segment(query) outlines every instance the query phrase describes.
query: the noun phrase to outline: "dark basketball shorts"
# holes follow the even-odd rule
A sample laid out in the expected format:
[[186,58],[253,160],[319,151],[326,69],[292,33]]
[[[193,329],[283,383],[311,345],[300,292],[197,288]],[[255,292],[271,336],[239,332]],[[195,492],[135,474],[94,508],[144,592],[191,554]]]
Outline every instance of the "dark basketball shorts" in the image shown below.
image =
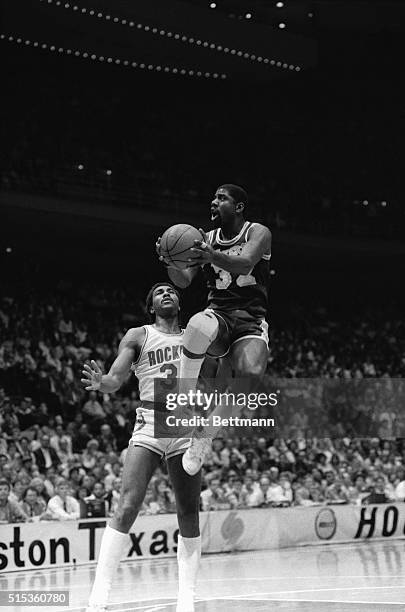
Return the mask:
[[222,311],[209,308],[205,310],[214,314],[219,321],[220,327],[217,338],[210,347],[207,355],[217,358],[226,356],[234,344],[244,339],[253,338],[261,340],[265,342],[267,347],[269,342],[268,329],[268,324],[264,318],[257,317],[244,310]]

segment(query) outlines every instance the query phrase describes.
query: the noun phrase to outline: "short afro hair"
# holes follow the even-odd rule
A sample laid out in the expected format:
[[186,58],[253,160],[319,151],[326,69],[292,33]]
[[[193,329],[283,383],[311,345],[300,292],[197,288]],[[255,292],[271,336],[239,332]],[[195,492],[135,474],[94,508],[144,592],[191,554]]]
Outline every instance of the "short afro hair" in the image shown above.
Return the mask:
[[158,282],[152,286],[148,293],[146,297],[146,308],[149,318],[152,322],[155,321],[155,315],[150,312],[153,302],[153,296],[154,292],[158,287],[163,286],[170,286],[175,292],[179,299],[180,295],[178,290],[172,283],[168,282]]
[[230,195],[235,201],[237,203],[242,202],[245,206],[245,210],[248,204],[248,196],[245,190],[241,187],[237,185],[233,184],[223,184],[217,189],[223,189],[227,190]]

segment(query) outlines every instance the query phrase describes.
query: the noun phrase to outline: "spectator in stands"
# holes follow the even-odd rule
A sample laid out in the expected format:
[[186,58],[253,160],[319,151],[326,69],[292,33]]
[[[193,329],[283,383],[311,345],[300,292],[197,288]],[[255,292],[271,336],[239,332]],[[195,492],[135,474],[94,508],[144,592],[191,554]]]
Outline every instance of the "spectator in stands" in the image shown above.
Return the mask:
[[57,454],[60,461],[60,468],[65,471],[69,466],[73,458],[73,455],[69,449],[69,442],[65,439],[60,439],[58,446]]
[[9,495],[9,499],[19,504],[22,502],[26,488],[21,478],[21,475],[19,471],[19,475],[18,477],[14,483],[11,491]]
[[81,424],[77,433],[73,438],[72,442],[73,448],[73,453],[79,453],[85,450],[88,443],[92,438],[88,430],[88,425],[84,423]]
[[51,497],[55,494],[56,486],[57,481],[60,477],[55,467],[51,466],[51,467],[47,468],[44,479],[44,484],[49,496]]
[[348,493],[346,489],[341,481],[335,481],[326,488],[325,495],[325,499],[328,504],[340,504],[349,503],[349,497]]
[[63,443],[63,453],[68,452],[70,456],[72,453],[72,441],[71,436],[67,435],[62,424],[57,424],[55,428],[55,433],[51,436],[50,440],[50,444],[53,449],[59,454],[61,447],[61,443]]
[[175,500],[174,495],[172,489],[168,485],[167,480],[163,478],[159,478],[154,481],[152,487],[153,495],[152,500],[157,504],[159,508],[158,513],[170,513],[175,512]]
[[226,498],[226,494],[224,490],[221,486],[219,478],[212,478],[209,485],[207,489],[203,490],[201,494],[201,499],[202,511],[206,511],[224,509],[229,509],[230,505]]
[[396,500],[401,501],[405,501],[405,470],[401,468],[401,469],[398,470],[397,475],[399,481],[395,488],[395,496]]
[[[278,480],[279,476],[279,471],[277,467],[271,467],[269,471],[269,485],[265,497],[265,501],[273,506],[288,506],[290,502],[284,494],[283,489]],[[262,481],[261,484],[262,491],[263,490]]]
[[97,398],[97,391],[90,391],[88,400],[85,403],[82,410],[93,434],[97,433],[101,424],[103,423],[106,417],[106,414]]
[[309,499],[307,504],[305,505],[321,505],[325,503],[325,497],[320,484],[317,483],[313,481],[309,488]]
[[106,495],[106,499],[108,506],[108,516],[113,516],[116,508],[117,508],[119,499],[121,494],[121,489],[122,481],[121,477],[116,477],[112,483],[112,488]]
[[78,501],[69,494],[69,484],[65,479],[61,478],[56,482],[56,493],[49,501],[47,507],[47,512],[52,520],[73,520],[79,518],[80,514],[80,509]]
[[363,498],[362,503],[367,505],[371,504],[388,503],[390,500],[386,493],[385,488],[385,479],[381,476],[377,476],[371,491],[370,494]]
[[39,520],[46,517],[46,504],[43,499],[39,497],[36,489],[32,487],[28,487],[25,491],[23,501],[21,505],[22,509],[28,517],[35,518]]
[[44,480],[43,478],[38,476],[33,478],[30,483],[29,486],[33,488],[37,491],[38,497],[38,499],[44,501],[45,504],[47,504],[50,498],[50,497],[45,486]]
[[17,473],[12,467],[9,463],[7,463],[3,465],[1,472],[1,478],[6,480],[11,484],[12,484],[16,481],[17,477]]
[[300,505],[312,505],[307,503],[310,499],[310,488],[313,482],[312,477],[308,476],[305,478],[301,475],[296,481],[293,486],[294,494],[294,500],[295,504]]
[[95,439],[90,439],[86,446],[86,450],[82,454],[81,458],[81,462],[83,466],[86,470],[92,470],[96,465],[98,459],[101,455],[99,448],[99,442]]
[[28,458],[32,460],[33,463],[36,463],[35,456],[30,446],[30,442],[28,438],[26,436],[22,436],[17,443],[17,448],[19,452],[21,455],[23,461]]
[[281,474],[280,473],[279,483],[281,487],[283,492],[283,495],[287,500],[291,505],[293,502],[293,491],[291,483],[291,475],[289,472],[285,472]]
[[80,485],[82,478],[85,473],[84,469],[80,465],[75,465],[71,467],[68,473],[68,477],[70,488],[74,496],[77,496],[77,492],[80,487]]
[[258,484],[259,483],[254,482],[252,477],[249,475],[245,475],[244,482],[241,493],[240,499],[241,507],[258,507],[263,501],[263,495]]
[[112,463],[110,467],[110,473],[106,476],[105,481],[104,480],[105,484],[106,491],[110,491],[113,487],[113,483],[116,479],[121,477],[123,468],[120,462],[117,460]]
[[50,439],[48,435],[44,435],[41,440],[39,448],[34,452],[35,458],[36,463],[40,472],[44,474],[48,468],[52,467],[56,467],[60,464],[60,460],[54,448],[50,447]]
[[103,424],[100,428],[100,434],[98,437],[99,447],[100,451],[104,453],[109,452],[109,450],[116,450],[116,441],[109,424]]
[[159,511],[159,505],[155,502],[153,500],[153,494],[152,490],[148,487],[140,513],[142,515],[154,515],[158,513]]
[[87,497],[84,500],[87,506],[87,517],[103,517],[107,516],[108,506],[106,499],[106,495],[104,485],[102,482],[98,481],[94,483],[94,485],[91,494]]
[[96,481],[96,480],[92,474],[84,474],[82,477],[80,485],[84,487],[91,492]]
[[29,520],[28,516],[17,502],[9,500],[10,488],[10,484],[4,479],[0,481],[0,524],[4,523],[8,523],[25,522]]

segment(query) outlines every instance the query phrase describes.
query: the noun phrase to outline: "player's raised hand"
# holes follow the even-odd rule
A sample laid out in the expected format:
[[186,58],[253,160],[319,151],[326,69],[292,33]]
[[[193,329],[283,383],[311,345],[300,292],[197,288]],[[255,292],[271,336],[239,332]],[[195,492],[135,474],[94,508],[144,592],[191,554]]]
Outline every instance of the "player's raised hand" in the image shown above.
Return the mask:
[[92,391],[90,390],[98,391],[100,388],[103,374],[102,371],[98,365],[95,360],[91,360],[91,367],[87,364],[83,365],[84,369],[82,371],[84,378],[81,378],[81,382],[85,385],[85,390]]
[[202,240],[194,240],[194,246],[190,249],[193,253],[194,257],[188,260],[195,265],[203,265],[212,262],[213,258],[215,252],[211,245],[208,244],[207,237],[204,231],[200,227],[199,230],[202,236]]
[[161,254],[161,237],[158,237],[158,238],[155,244],[155,249],[158,256],[159,260],[167,269],[170,268],[175,270],[179,270],[175,266],[171,265],[169,261],[164,257]]

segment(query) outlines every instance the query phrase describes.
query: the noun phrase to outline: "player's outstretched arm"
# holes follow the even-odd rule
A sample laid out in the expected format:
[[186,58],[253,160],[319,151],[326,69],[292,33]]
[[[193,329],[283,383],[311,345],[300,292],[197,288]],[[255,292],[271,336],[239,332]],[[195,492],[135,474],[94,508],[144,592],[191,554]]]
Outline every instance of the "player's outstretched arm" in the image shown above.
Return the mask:
[[85,364],[82,372],[84,377],[80,380],[84,385],[86,390],[91,390],[100,391],[106,393],[113,393],[119,389],[130,372],[131,364],[138,358],[145,335],[145,331],[142,326],[141,328],[133,328],[128,331],[120,342],[118,354],[109,371],[108,374],[104,374],[96,362],[93,359],[89,365]]
[[198,265],[203,265],[210,263],[233,274],[243,275],[248,274],[260,260],[264,254],[270,254],[271,246],[271,233],[269,229],[263,225],[256,223],[250,228],[248,239],[241,255],[229,255],[213,249],[206,239],[199,241],[195,241],[195,247],[190,250],[200,257],[193,259]]
[[184,288],[190,285],[193,279],[196,275],[198,271],[198,267],[191,267],[181,270],[173,266],[161,255],[160,248],[160,236],[156,243],[156,251],[159,257],[159,261],[165,265],[168,275],[170,279],[176,286],[180,288]]

